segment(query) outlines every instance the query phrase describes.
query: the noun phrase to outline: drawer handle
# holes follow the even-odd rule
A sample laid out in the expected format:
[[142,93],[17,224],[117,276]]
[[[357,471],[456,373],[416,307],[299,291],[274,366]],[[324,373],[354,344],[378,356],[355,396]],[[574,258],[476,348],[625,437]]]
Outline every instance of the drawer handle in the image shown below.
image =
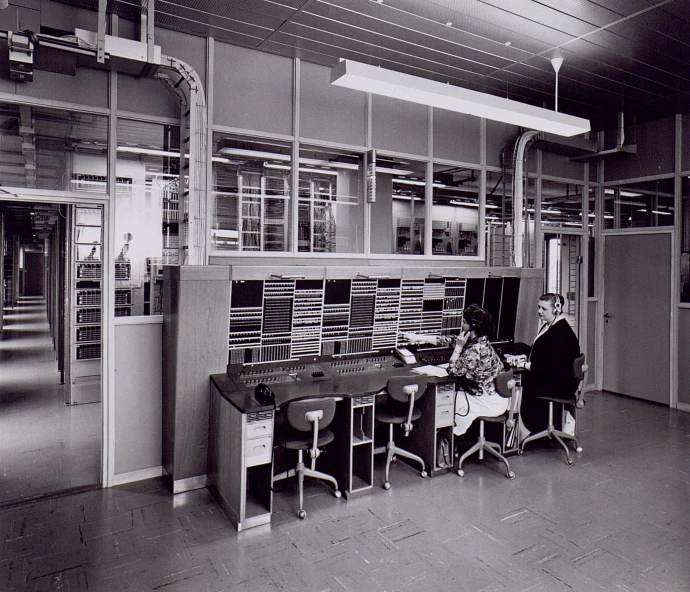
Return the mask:
[[264,445],[254,446],[254,451],[267,449],[265,443]]

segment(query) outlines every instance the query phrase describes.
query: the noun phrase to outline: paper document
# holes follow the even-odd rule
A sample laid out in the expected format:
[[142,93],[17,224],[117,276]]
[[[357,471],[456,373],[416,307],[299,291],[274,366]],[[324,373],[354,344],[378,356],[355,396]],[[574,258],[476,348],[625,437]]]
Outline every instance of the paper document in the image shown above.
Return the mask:
[[446,377],[449,375],[445,369],[438,366],[430,365],[418,367],[412,369],[414,372],[431,376],[442,377]]

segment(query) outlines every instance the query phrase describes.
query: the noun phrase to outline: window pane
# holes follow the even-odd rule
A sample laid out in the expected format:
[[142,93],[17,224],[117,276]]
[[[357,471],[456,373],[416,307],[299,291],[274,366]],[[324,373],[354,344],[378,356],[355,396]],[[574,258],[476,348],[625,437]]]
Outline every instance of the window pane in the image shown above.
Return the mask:
[[596,190],[590,187],[588,198],[588,271],[588,297],[594,297],[596,294],[596,248],[594,234],[595,208],[596,198]]
[[179,208],[179,127],[120,119],[117,124],[118,145],[116,166],[117,176],[115,199],[115,315],[120,316],[162,314],[162,264],[178,264],[180,215]]
[[432,215],[432,253],[436,255],[461,255],[476,256],[478,252],[479,192],[480,172],[473,169],[434,164]]
[[298,250],[309,252],[363,253],[364,206],[363,191],[363,155],[332,149],[300,147],[299,178]]
[[24,105],[0,104],[2,166],[0,168],[0,185],[7,187],[21,187],[103,194],[107,193],[107,156],[108,118],[102,115],[74,112]]
[[674,182],[673,178],[659,180],[622,185],[605,188],[605,206],[604,227],[609,229],[649,227],[674,226]]
[[681,205],[682,209],[681,230],[681,264],[680,266],[681,276],[680,282],[681,296],[680,302],[686,303],[690,303],[690,181],[686,176],[682,180],[682,197]]
[[485,216],[486,230],[487,255],[486,260],[489,266],[510,266],[512,258],[512,220],[513,212],[512,175],[509,171],[505,173],[486,171],[486,212]]
[[252,139],[226,134],[214,134],[213,179],[213,221],[211,230],[212,254],[220,254],[231,251],[288,251],[291,172],[291,145],[286,142]]
[[[424,242],[424,212],[426,177],[426,166],[424,162],[385,157],[376,154],[376,199],[371,208],[372,219],[378,223],[372,224],[371,235],[371,248],[373,253],[382,254],[422,254]],[[385,224],[389,219],[393,224]]]
[[568,183],[564,183],[547,180],[542,180],[541,222],[542,226],[557,227],[567,227],[582,228],[582,186]]

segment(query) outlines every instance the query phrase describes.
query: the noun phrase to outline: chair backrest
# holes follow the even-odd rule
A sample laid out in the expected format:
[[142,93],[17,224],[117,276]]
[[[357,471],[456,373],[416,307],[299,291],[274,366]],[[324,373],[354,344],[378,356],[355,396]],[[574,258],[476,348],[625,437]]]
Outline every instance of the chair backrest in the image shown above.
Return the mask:
[[296,430],[304,432],[308,432],[312,431],[313,423],[307,420],[307,413],[314,411],[323,411],[323,416],[318,423],[320,430],[326,428],[332,421],[335,415],[336,403],[336,399],[332,397],[312,398],[296,400],[289,403],[286,414],[289,425]]
[[585,355],[583,354],[574,360],[573,365],[573,371],[575,376],[579,383],[576,393],[576,399],[575,406],[581,409],[584,405],[584,394],[587,371],[588,371],[588,366],[585,362]]
[[415,401],[419,399],[424,393],[427,387],[428,379],[427,375],[420,375],[418,376],[394,376],[389,378],[387,384],[387,391],[390,397],[396,401],[401,402],[408,402],[409,396],[404,390],[406,386],[416,385],[418,388],[414,396]]
[[[515,385],[514,380],[514,374],[512,369],[507,371],[500,373],[495,380],[495,384],[496,390],[499,395],[504,398],[511,398],[513,395],[513,389]],[[510,381],[514,381],[511,385]]]
[[587,369],[585,363],[585,355],[583,354],[574,360],[573,365],[573,369],[575,377],[580,381],[584,380]]
[[518,413],[518,407],[520,400],[519,394],[516,388],[516,381],[514,377],[514,371],[511,369],[501,373],[496,377],[495,382],[496,391],[499,396],[511,400],[507,411],[506,424],[511,430],[514,426],[514,415]]

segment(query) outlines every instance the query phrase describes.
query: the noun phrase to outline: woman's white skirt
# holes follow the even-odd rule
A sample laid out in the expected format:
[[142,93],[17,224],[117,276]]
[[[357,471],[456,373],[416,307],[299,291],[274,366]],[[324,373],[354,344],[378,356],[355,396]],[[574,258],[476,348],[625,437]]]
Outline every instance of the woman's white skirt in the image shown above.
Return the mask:
[[485,395],[478,396],[468,395],[462,390],[458,390],[456,395],[454,435],[459,436],[465,433],[476,418],[480,416],[493,417],[501,415],[508,409],[510,402],[510,398],[504,398],[497,394]]

